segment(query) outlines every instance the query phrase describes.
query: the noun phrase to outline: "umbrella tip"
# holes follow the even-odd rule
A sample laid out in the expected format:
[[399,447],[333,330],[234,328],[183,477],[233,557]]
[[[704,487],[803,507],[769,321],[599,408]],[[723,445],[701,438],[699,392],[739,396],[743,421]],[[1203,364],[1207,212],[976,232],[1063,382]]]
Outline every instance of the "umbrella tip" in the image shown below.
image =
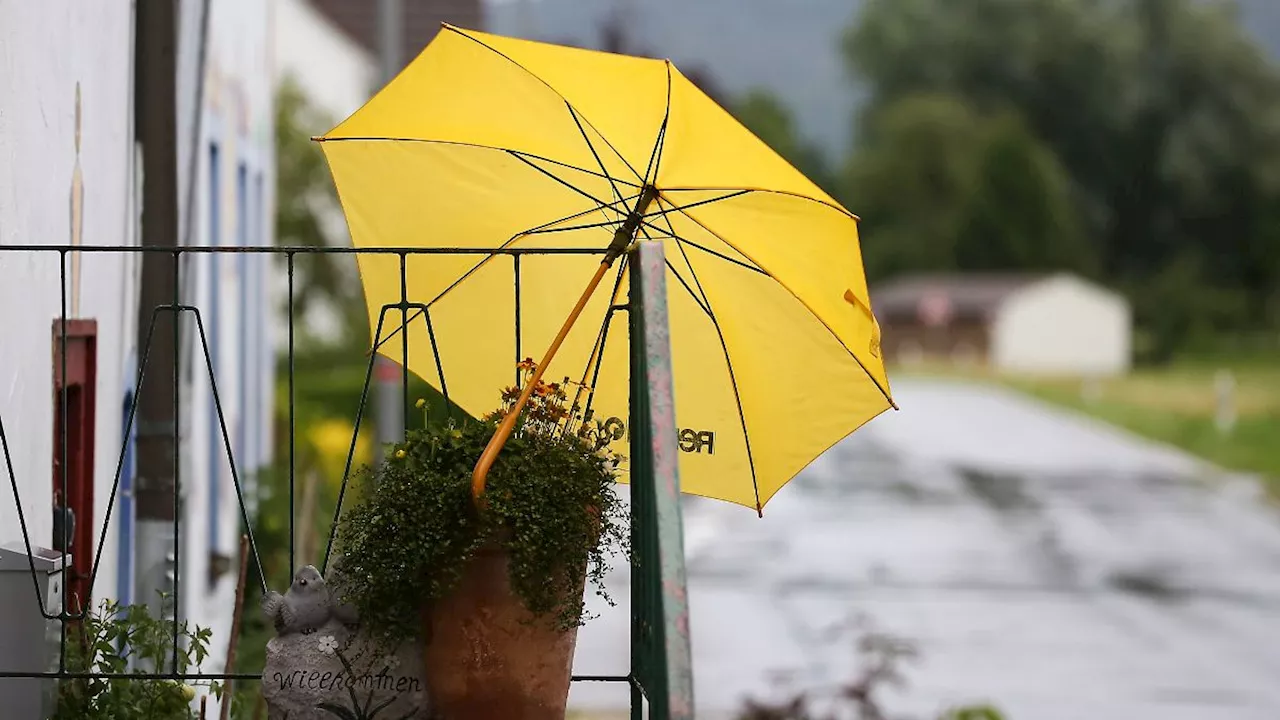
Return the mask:
[[311,135],[310,140],[314,142],[324,142],[325,140],[324,136],[312,136]]

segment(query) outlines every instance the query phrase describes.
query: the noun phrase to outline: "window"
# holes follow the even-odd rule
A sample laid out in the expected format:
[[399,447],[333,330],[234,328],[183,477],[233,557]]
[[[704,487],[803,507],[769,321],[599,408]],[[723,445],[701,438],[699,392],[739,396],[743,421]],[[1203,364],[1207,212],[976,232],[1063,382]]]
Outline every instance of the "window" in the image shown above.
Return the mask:
[[[239,328],[238,347],[236,432],[235,455],[237,470],[243,478],[251,465],[247,460],[248,414],[249,326],[250,308],[248,304],[249,281],[247,276],[249,255],[242,252],[237,259],[238,310],[236,317]],[[238,230],[237,245],[248,246],[252,244],[250,233],[250,213],[248,193],[248,175],[246,165],[242,162],[239,166],[237,174],[237,208]]]
[[[250,434],[251,452],[250,459],[255,476],[265,463],[269,438],[269,429],[265,420],[268,415],[265,397],[270,397],[270,392],[263,389],[268,386],[268,373],[274,362],[266,327],[267,312],[258,311],[251,316],[249,321],[253,329],[253,352],[251,363],[250,395],[252,406],[250,413]],[[270,242],[266,237],[266,199],[263,174],[260,169],[255,175],[253,228],[252,233],[253,244],[260,247],[270,246]],[[255,258],[252,268],[251,296],[253,300],[251,307],[257,308],[266,307],[267,299],[263,279],[263,259]]]
[[[89,585],[94,557],[94,451],[96,384],[96,320],[55,320],[53,327],[53,394],[54,412],[52,478],[55,517],[53,547],[72,553],[72,570],[68,583],[73,612],[90,605]],[[65,322],[65,346],[62,340]]]
[[[124,606],[132,603],[133,589],[134,527],[135,513],[133,499],[133,488],[136,445],[136,428],[129,429],[129,420],[135,397],[133,389],[129,386],[124,397],[121,420],[121,431],[125,451],[120,471],[120,482],[115,513],[118,525],[118,539],[117,600]],[[125,385],[131,384],[133,379],[127,379]]]
[[[207,496],[208,550],[210,562],[208,581],[210,588],[215,585],[219,574],[216,561],[221,542],[220,533],[221,504],[220,500],[221,470],[225,460],[218,413],[210,390],[207,417]],[[210,253],[207,257],[208,277],[208,304],[203,308],[208,350],[212,358],[214,379],[220,377],[219,349],[220,309],[220,255]],[[208,244],[215,247],[221,245],[221,173],[219,147],[217,143],[210,143],[209,185]]]

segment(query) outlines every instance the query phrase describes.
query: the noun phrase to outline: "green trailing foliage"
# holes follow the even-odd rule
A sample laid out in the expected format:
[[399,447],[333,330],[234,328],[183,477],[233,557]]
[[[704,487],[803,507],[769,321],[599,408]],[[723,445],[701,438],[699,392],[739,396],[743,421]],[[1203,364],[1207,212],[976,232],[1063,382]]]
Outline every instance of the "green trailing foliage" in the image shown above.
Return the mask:
[[[341,557],[334,582],[372,633],[398,639],[419,635],[421,608],[454,589],[470,561],[481,548],[494,543],[508,554],[510,581],[514,592],[531,612],[566,630],[584,623],[583,578],[610,603],[603,585],[614,552],[625,551],[627,536],[623,521],[624,509],[614,489],[619,459],[604,447],[613,437],[567,396],[566,384],[540,384],[488,477],[482,510],[472,501],[471,478],[476,462],[520,391],[512,386],[503,393],[503,408],[480,420],[434,423],[408,431],[406,441],[392,447],[383,464],[362,470],[355,478],[359,500],[341,519],[336,548]],[[527,375],[533,371],[531,360],[520,364]]]
[[[67,672],[133,676],[129,677],[74,679],[61,681],[53,720],[188,720],[197,717],[191,705],[196,695],[196,686],[205,685],[214,696],[221,696],[221,685],[215,682],[197,682],[190,684],[168,679],[149,679],[147,675],[162,674],[183,675],[200,670],[200,664],[206,659],[212,631],[180,622],[177,627],[178,649],[174,665],[174,625],[172,620],[154,617],[146,605],[123,606],[104,600],[78,624],[68,628],[66,667]],[[162,605],[168,606],[168,596],[162,596]]]

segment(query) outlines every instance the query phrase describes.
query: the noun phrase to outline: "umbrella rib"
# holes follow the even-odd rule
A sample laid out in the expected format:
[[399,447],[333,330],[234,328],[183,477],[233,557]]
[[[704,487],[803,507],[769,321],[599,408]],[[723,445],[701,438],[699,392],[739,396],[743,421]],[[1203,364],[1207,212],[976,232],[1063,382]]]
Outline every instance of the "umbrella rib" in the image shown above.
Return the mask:
[[689,294],[693,300],[704,313],[711,319],[712,315],[704,300],[700,299],[680,273],[669,260],[663,259],[672,274],[676,278]]
[[[445,24],[444,29],[449,30],[469,39],[511,63],[545,86],[568,105],[572,108],[572,105],[563,94],[544,79],[514,59],[479,39],[462,31],[458,28]],[[589,120],[579,112],[583,119],[601,138],[605,143],[638,179],[642,179],[641,175],[629,162]]]
[[743,434],[748,463],[750,468],[758,516],[762,518],[762,508],[759,491],[758,478],[747,425],[739,388],[727,344],[721,327],[694,268],[686,255],[685,260],[688,265],[695,284],[706,301],[705,310],[714,327],[722,349],[735,399]]
[[487,255],[474,266],[427,303],[428,308],[433,305],[451,291],[490,261],[503,250],[522,238],[530,235],[595,227],[601,227],[618,224],[614,221],[596,224],[572,226],[562,228],[556,227],[561,223],[576,219],[604,209],[617,209],[613,207],[621,202],[625,205],[625,200],[612,202],[596,208],[591,208],[557,220],[551,221],[514,235],[505,242],[495,251]]
[[551,173],[528,160],[519,153],[512,151],[508,151],[516,158],[565,187],[591,200],[597,204],[597,209],[604,209],[613,203],[607,203],[595,197],[589,193],[573,185],[567,181]]
[[[669,218],[669,213],[680,208],[673,208],[669,210],[665,210],[660,213],[652,213],[656,215],[661,215],[668,227],[667,231],[647,222],[643,224],[674,240],[679,244],[686,244],[725,261],[754,272],[769,276],[763,269],[724,254],[703,245],[680,236],[674,230]],[[660,196],[658,201],[660,208],[664,202]]]
[[[628,260],[628,256],[624,254],[620,260],[609,307],[606,311],[593,353],[584,369],[582,386],[587,387],[587,398],[583,411],[583,418],[589,418],[603,360],[603,354],[607,339],[608,331],[613,319],[616,304],[621,288],[622,277],[626,271]],[[586,383],[588,374],[592,375],[590,383]],[[575,397],[575,404],[579,398]],[[590,366],[594,363],[594,369]]]
[[[579,218],[608,208],[612,208],[620,202],[625,204],[625,200],[612,202],[600,207],[591,208],[556,220],[551,221],[514,235],[492,252],[488,254],[426,304],[428,308],[432,306],[508,247],[523,237],[535,234],[550,232],[558,224]],[[395,337],[400,330],[421,315],[423,311],[417,310],[398,328],[390,333],[372,349],[377,350],[384,344]],[[572,229],[581,229],[594,226],[578,226]],[[617,223],[607,223],[600,226],[605,226]]]
[[666,132],[669,124],[672,92],[671,63],[668,59],[665,63],[667,81],[667,91],[664,115],[645,174],[645,184],[656,184],[661,153],[664,148]]
[[701,200],[684,205],[678,205],[669,201],[666,202],[671,205],[670,209],[661,210],[657,212],[647,213],[646,217],[650,216],[665,215],[670,213],[715,203],[732,199],[753,192],[752,190],[737,190],[723,196]]
[[[574,192],[579,194],[591,200],[596,203],[598,207],[596,209],[601,211],[605,218],[608,219],[608,214],[603,212],[606,208],[610,208],[614,203],[607,203],[587,192],[575,186],[563,179],[529,161],[518,153],[512,152],[513,156],[525,163],[534,169]],[[625,200],[620,200],[626,208]],[[631,209],[627,208],[629,215]]]
[[678,192],[722,192],[737,191],[741,193],[756,193],[776,195],[794,198],[807,201],[824,206],[854,220],[862,219],[838,204],[830,201],[817,198],[802,193],[791,191],[756,187],[726,186],[676,186],[674,187],[663,187],[661,191],[665,193]]
[[[666,266],[695,303],[704,312],[715,328],[723,353],[733,392],[743,434],[749,467],[751,472],[758,516],[762,518],[762,505],[760,501],[758,478],[741,396],[729,351],[721,328],[711,306],[710,301],[681,243],[682,238],[675,234],[672,226],[670,236],[675,239],[696,286],[698,290],[696,293],[683,276],[668,259],[663,258]],[[648,239],[653,240],[643,226],[639,229]]]
[[512,238],[513,241],[521,236],[526,236],[607,227],[615,227],[621,224],[621,220],[607,220],[595,223],[566,226],[558,226],[559,223],[585,216],[598,211],[611,210],[618,211],[617,205],[622,205],[625,211],[627,201],[636,199],[639,195],[638,193],[614,201],[604,206],[590,209],[526,231]]
[[526,235],[547,234],[605,227],[615,227],[621,224],[621,221],[611,220],[608,220],[599,222],[587,224],[558,227],[554,227],[540,230],[533,230],[522,234]]
[[767,272],[755,266],[724,254],[707,247],[701,244],[679,236],[672,236],[682,248],[685,244],[715,257],[752,272],[770,277]]
[[[683,239],[676,234],[668,216],[664,215],[663,217],[671,233],[671,237],[676,240],[676,244],[690,272],[698,286],[698,290],[702,297],[703,303],[709,316],[711,315],[709,299],[697,278],[690,259],[682,243]],[[680,279],[678,273],[676,278]],[[672,270],[675,273],[674,267]]]
[[[688,283],[679,273],[671,263],[669,259],[664,258],[664,261],[671,273],[676,277],[689,293],[696,304],[710,317],[711,313],[709,307],[709,303],[706,299],[705,293],[702,293],[701,300],[696,292],[695,294]],[[668,236],[672,239],[679,241],[680,239],[672,232],[669,234],[665,231],[650,225],[649,227],[662,236]],[[644,226],[649,224],[645,223],[638,229],[645,237],[648,241],[653,241],[653,238]],[[690,265],[690,270],[692,274],[692,268]],[[686,258],[686,264],[688,264],[687,257]]]
[[601,171],[610,183],[616,198],[622,200],[622,195],[613,179],[609,174],[599,154],[590,139],[577,113],[571,104],[570,105],[566,99],[565,104],[568,111],[590,151]]
[[323,137],[313,138],[318,143],[328,143],[352,141],[363,142],[396,142],[447,145],[487,150],[517,155],[553,164],[585,174],[619,183],[635,188],[641,188],[640,184],[619,178],[615,178],[568,163],[532,153],[504,147],[452,140],[399,137],[350,136],[346,137]]
[[741,254],[751,262],[755,264],[768,276],[776,282],[812,314],[855,361],[894,409],[899,409],[887,389],[879,382],[862,361],[835,332],[833,328],[786,284],[775,276],[748,254],[702,222],[689,212],[681,211],[682,215],[690,220],[714,237]]

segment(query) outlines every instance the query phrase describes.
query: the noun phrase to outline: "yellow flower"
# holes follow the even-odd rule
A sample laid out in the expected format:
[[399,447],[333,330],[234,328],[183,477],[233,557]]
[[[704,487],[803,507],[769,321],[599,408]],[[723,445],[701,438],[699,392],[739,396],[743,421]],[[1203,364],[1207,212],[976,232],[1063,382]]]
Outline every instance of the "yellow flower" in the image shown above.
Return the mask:
[[[347,456],[355,429],[350,421],[339,418],[322,418],[311,423],[306,431],[306,438],[321,476],[327,484],[336,490],[341,481]],[[362,433],[358,438],[353,467],[370,462],[373,454],[373,444],[368,433]]]
[[459,429],[454,429],[450,431],[451,437],[455,439],[462,439],[462,433]]
[[397,459],[403,459],[407,454],[405,450],[399,448],[394,454]]
[[420,409],[425,408],[426,404],[425,398],[420,398],[415,402],[415,407]]

